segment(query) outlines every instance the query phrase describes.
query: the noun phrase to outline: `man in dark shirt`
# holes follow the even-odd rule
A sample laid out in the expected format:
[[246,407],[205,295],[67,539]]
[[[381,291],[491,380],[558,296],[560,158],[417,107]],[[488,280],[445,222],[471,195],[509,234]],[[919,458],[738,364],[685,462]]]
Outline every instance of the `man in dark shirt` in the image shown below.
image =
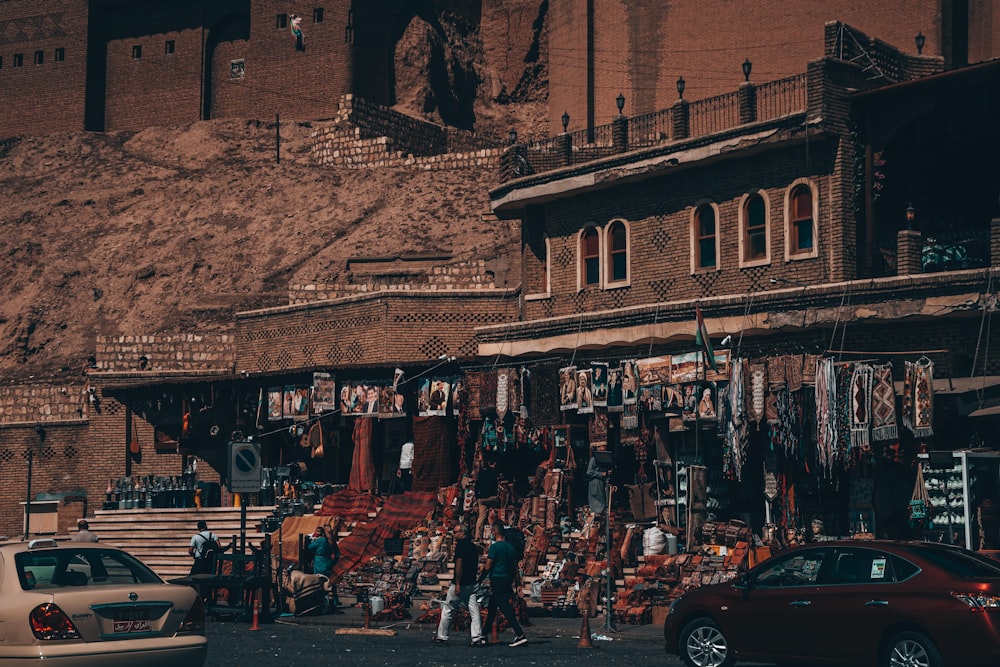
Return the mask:
[[483,630],[487,633],[491,632],[498,607],[504,615],[515,634],[514,639],[509,645],[514,647],[526,644],[527,640],[519,623],[512,602],[514,595],[512,586],[517,574],[518,560],[516,549],[504,539],[504,526],[500,521],[492,525],[494,541],[489,549],[485,566],[479,580],[490,577],[491,591],[486,622]]
[[499,474],[496,467],[496,461],[491,457],[485,460],[484,464],[479,470],[474,487],[478,506],[478,515],[473,540],[484,540],[483,529],[490,509],[499,507]]
[[454,614],[461,605],[468,609],[471,619],[471,646],[485,646],[486,642],[482,632],[482,622],[478,600],[475,593],[479,563],[479,550],[472,541],[464,524],[457,524],[454,530],[456,540],[454,560],[454,578],[448,590],[445,603],[442,607],[440,621],[434,641],[440,643],[448,642],[450,627]]

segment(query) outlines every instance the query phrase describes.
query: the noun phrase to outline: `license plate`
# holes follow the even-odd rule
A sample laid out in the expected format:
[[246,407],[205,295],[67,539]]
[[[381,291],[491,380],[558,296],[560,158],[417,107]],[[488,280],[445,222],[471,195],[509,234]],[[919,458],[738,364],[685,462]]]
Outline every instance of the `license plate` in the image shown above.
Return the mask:
[[113,633],[132,633],[149,631],[150,627],[149,620],[149,612],[145,609],[119,609],[114,612],[113,627]]

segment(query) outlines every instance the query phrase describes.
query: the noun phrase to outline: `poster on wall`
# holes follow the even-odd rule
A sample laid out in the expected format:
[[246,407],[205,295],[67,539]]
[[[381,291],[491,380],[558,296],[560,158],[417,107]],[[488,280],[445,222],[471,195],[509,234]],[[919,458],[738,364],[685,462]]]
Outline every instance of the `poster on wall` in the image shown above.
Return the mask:
[[379,385],[375,383],[365,383],[358,386],[360,390],[359,394],[363,397],[359,410],[356,409],[356,414],[368,417],[374,417],[378,415],[379,411]]
[[380,390],[378,414],[379,418],[395,418],[406,416],[405,394],[399,389],[393,387],[393,385],[383,385]]
[[592,362],[591,366],[593,397],[593,405],[596,407],[606,407],[608,403],[608,395],[609,365],[604,362]]
[[662,412],[663,408],[662,403],[662,385],[657,384],[646,386],[641,386],[639,391],[640,395],[640,404],[645,411],[655,413]]
[[336,383],[330,373],[324,372],[314,372],[313,376],[312,409],[313,414],[320,414],[335,410],[337,406],[335,398],[336,392]]
[[295,387],[294,390],[292,406],[292,418],[297,421],[303,421],[308,419],[310,408],[310,402],[311,387]]
[[284,419],[292,419],[294,412],[294,408],[296,397],[296,387],[293,385],[285,385],[283,389],[282,398],[282,414]]
[[451,388],[451,383],[449,378],[422,378],[418,385],[418,415],[423,416],[445,416]]
[[572,410],[577,408],[577,389],[576,366],[562,367],[559,372],[560,382],[560,410],[565,411]]
[[277,421],[283,418],[282,402],[283,400],[281,387],[271,387],[267,389],[267,415],[268,421]]
[[637,365],[635,360],[627,360],[622,362],[623,375],[622,376],[622,392],[624,405],[634,405],[637,401],[638,375]]
[[576,381],[577,386],[576,393],[577,412],[580,414],[592,414],[594,411],[594,407],[592,383],[592,371],[590,367],[577,372]]
[[608,412],[623,412],[622,382],[622,366],[615,366],[608,369],[607,406]]
[[452,414],[458,417],[460,410],[462,397],[462,393],[464,389],[464,383],[463,376],[459,375],[451,379],[451,396]]
[[651,357],[637,360],[636,363],[639,373],[639,386],[651,386],[657,384],[670,383],[672,356],[663,356]]

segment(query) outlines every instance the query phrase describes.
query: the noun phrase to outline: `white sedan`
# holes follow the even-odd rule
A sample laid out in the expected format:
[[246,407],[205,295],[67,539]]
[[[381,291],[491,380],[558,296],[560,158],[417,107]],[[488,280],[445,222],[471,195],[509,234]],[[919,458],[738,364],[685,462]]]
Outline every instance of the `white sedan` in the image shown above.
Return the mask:
[[93,543],[61,542],[51,539],[38,539],[28,542],[0,542],[0,667],[43,666],[100,667],[201,667],[206,659],[205,612],[203,601],[193,588],[165,583],[153,571],[122,549]]

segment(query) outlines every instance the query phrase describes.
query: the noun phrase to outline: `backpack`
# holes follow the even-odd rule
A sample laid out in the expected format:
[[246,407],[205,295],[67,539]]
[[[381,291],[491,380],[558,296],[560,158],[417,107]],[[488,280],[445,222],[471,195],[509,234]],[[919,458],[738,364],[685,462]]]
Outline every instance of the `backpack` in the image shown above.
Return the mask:
[[214,557],[215,553],[221,551],[221,548],[218,542],[209,530],[208,535],[207,538],[204,531],[198,533],[203,539],[200,550],[196,550],[195,559],[208,559]]
[[514,547],[516,554],[516,559],[519,563],[524,557],[525,549],[525,538],[523,532],[519,529],[515,527],[505,527],[503,532],[504,540],[509,543]]

